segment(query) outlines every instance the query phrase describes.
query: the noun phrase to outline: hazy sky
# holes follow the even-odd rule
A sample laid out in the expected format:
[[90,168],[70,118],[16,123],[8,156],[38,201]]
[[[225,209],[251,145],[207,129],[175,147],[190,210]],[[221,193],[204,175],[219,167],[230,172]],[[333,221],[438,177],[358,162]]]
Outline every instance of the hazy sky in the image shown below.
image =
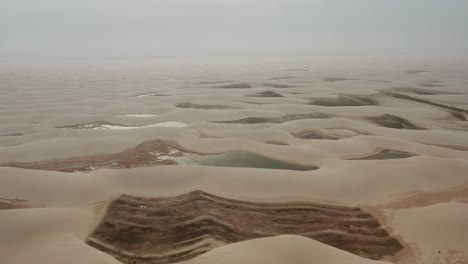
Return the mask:
[[457,54],[466,56],[468,52],[468,0],[0,0],[0,60],[66,58],[78,59],[95,58],[128,58],[184,56],[244,56],[337,55],[420,54]]

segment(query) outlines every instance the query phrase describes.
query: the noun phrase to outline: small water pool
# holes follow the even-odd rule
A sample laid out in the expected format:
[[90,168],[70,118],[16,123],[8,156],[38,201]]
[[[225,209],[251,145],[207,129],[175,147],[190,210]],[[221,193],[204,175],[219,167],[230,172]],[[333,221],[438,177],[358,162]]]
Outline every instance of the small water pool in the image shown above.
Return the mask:
[[195,155],[190,157],[186,163],[189,164],[209,166],[232,167],[260,168],[274,169],[291,170],[304,171],[315,170],[320,167],[314,166],[309,166],[291,163],[270,158],[256,154],[248,152],[242,151],[234,151],[220,154],[206,155]]

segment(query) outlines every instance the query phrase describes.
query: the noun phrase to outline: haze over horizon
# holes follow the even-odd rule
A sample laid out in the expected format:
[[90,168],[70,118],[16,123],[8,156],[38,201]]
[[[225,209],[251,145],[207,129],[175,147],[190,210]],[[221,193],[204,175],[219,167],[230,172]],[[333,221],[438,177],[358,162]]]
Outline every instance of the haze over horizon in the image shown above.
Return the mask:
[[0,44],[0,61],[59,59],[84,59],[186,57],[201,56],[215,57],[238,56],[304,56],[329,55],[334,56],[399,55],[429,57],[433,55],[442,56],[466,57],[468,53],[468,19],[468,1],[458,0],[449,1],[433,0],[379,0],[340,1],[336,0],[251,1],[245,0],[232,1],[198,0],[190,1],[148,0],[128,1],[124,0],[74,1],[46,0],[42,1],[24,0],[0,0],[0,30],[2,37]]
[[468,53],[468,0],[74,0],[0,0],[0,264],[237,264],[241,263],[258,264],[468,264]]

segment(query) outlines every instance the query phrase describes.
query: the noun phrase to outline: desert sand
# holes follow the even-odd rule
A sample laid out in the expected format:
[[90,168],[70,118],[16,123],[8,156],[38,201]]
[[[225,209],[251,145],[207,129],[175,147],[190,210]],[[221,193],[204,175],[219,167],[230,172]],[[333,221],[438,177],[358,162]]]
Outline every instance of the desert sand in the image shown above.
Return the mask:
[[35,263],[110,263],[175,263],[196,264],[235,263],[396,263],[400,264],[421,263],[456,264],[468,263],[468,110],[468,66],[443,60],[428,62],[397,59],[322,59],[311,60],[269,60],[256,63],[238,62],[227,65],[214,61],[204,63],[176,62],[158,61],[60,65],[21,65],[0,69],[0,263],[12,264]]

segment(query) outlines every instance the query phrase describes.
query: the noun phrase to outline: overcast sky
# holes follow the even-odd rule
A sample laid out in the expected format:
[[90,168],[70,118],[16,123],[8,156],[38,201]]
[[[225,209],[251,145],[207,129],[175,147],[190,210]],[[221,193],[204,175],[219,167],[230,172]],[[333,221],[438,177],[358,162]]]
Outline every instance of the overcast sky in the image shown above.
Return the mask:
[[152,58],[178,56],[249,56],[344,55],[415,54],[417,55],[442,54],[468,55],[468,0],[463,0],[0,0],[0,60],[65,58],[69,59],[106,58]]

